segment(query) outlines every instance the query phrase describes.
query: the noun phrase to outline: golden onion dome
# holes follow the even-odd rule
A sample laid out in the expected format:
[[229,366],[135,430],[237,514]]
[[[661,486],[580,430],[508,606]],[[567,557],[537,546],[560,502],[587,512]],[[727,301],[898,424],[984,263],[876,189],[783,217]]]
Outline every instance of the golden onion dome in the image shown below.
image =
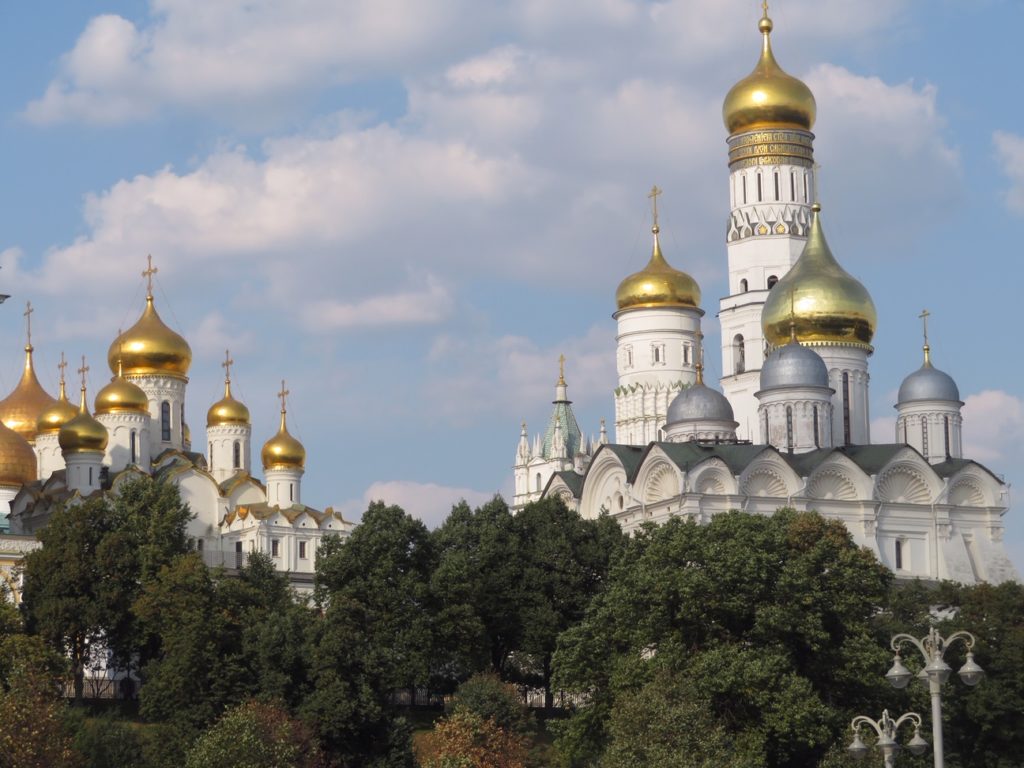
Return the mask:
[[20,435],[30,443],[34,441],[37,430],[37,424],[42,413],[58,402],[44,390],[40,384],[33,367],[33,348],[30,343],[24,347],[25,353],[24,369],[20,380],[16,387],[4,400],[0,401],[0,422]]
[[149,399],[145,392],[138,386],[124,378],[120,362],[117,373],[107,385],[103,387],[97,395],[95,401],[95,414],[101,414],[124,412],[149,414]]
[[763,309],[762,322],[765,340],[774,346],[781,346],[790,341],[793,332],[800,343],[809,345],[839,343],[869,348],[877,323],[877,313],[873,302],[865,287],[838,264],[826,241],[820,221],[820,205],[814,203],[812,222],[806,245],[797,262],[771,290]]
[[77,415],[78,409],[67,400],[64,378],[62,374],[60,382],[59,396],[53,405],[43,411],[37,422],[37,436],[41,434],[56,432],[65,424]]
[[637,307],[656,307],[660,306],[683,307],[699,307],[701,294],[698,284],[691,276],[670,266],[662,255],[659,237],[659,228],[656,223],[652,228],[654,239],[651,259],[644,269],[627,277],[620,283],[616,292],[616,301],[619,310]]
[[279,394],[282,400],[280,424],[277,434],[264,444],[261,451],[261,458],[264,470],[283,469],[303,469],[306,453],[302,444],[288,432],[286,421],[286,408],[284,398],[288,394],[282,383],[282,390]]
[[105,450],[109,439],[107,429],[88,412],[85,386],[81,391],[81,400],[78,412],[73,418],[61,427],[58,437],[59,445],[64,453],[76,453],[94,451],[101,452]]
[[207,415],[207,428],[228,425],[247,425],[251,423],[250,412],[246,406],[232,396],[230,385],[230,379],[225,380],[225,393],[223,398],[212,405],[209,409]]
[[7,427],[0,421],[0,486],[21,486],[33,481],[37,478],[37,459],[34,451],[26,439],[15,431]]
[[816,119],[816,103],[813,94],[806,84],[783,71],[775,59],[771,48],[770,37],[773,25],[766,12],[757,25],[763,36],[761,56],[753,71],[730,89],[723,104],[723,120],[730,135],[760,128],[793,128],[810,131]]
[[128,376],[147,374],[169,375],[181,378],[186,377],[191,363],[192,353],[187,341],[163,323],[154,306],[153,295],[149,293],[146,299],[146,307],[140,319],[130,329],[118,335],[108,350],[108,362],[112,372],[117,373],[119,359],[123,365],[123,373]]

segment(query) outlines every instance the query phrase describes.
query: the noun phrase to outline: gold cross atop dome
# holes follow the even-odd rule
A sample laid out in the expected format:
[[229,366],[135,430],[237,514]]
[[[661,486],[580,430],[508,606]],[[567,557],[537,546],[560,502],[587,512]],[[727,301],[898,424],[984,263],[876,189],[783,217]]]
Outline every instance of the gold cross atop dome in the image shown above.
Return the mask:
[[84,355],[81,356],[82,364],[78,371],[80,375],[81,379],[81,388],[84,393],[86,386],[86,375],[90,369],[86,363],[86,359]]
[[764,19],[768,17],[768,4],[767,0],[763,0],[762,5],[763,15]]
[[23,315],[26,319],[27,346],[31,347],[31,316],[35,310],[33,309],[30,301],[27,301],[25,311]]
[[225,360],[221,365],[225,370],[225,381],[230,383],[230,368],[234,362],[230,355],[229,350],[225,350]]
[[654,184],[648,196],[652,201],[653,226],[652,229],[656,234],[659,230],[658,215],[657,198],[664,192]]
[[60,380],[61,385],[63,386],[65,382],[65,371],[68,364],[65,358],[64,352],[62,350],[60,358],[60,362],[58,364]]
[[290,392],[286,387],[285,379],[281,381],[281,390],[277,394],[277,395],[281,401],[281,410],[282,414],[286,413],[286,399]]
[[929,347],[928,332],[928,318],[931,313],[925,308],[918,317],[923,320],[923,329],[924,343],[925,347]]
[[564,354],[560,354],[559,359],[559,379],[557,383],[558,386],[566,386],[566,382],[564,376],[564,364],[566,359]]
[[147,298],[153,298],[153,276],[159,271],[158,268],[154,267],[152,263],[152,256],[147,254],[147,269],[142,272],[142,276],[147,279]]

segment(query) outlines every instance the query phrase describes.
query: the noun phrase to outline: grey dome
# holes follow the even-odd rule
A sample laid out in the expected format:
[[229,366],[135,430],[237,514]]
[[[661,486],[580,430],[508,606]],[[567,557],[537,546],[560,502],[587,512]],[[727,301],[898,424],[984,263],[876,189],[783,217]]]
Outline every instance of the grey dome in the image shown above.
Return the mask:
[[791,342],[772,351],[762,367],[760,379],[760,390],[799,387],[830,387],[828,369],[821,357],[813,350],[795,341]]
[[899,388],[898,399],[898,404],[924,400],[935,400],[960,402],[960,394],[955,381],[946,373],[933,367],[927,360],[923,366],[906,377]]
[[699,382],[681,391],[673,400],[669,406],[667,416],[667,425],[685,421],[719,421],[734,422],[733,410],[729,402],[723,394],[706,386]]

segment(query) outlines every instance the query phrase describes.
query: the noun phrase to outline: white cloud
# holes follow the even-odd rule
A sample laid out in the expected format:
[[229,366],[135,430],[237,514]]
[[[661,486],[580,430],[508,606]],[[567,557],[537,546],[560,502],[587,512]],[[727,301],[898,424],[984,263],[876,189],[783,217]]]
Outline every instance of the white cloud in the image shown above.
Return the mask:
[[364,327],[404,325],[435,324],[443,320],[450,314],[452,301],[450,291],[435,278],[428,275],[422,288],[374,296],[348,303],[330,300],[309,303],[302,311],[303,321],[309,329],[319,332]]
[[1024,215],[1024,137],[1003,131],[996,131],[993,135],[993,141],[996,151],[997,159],[1010,185],[1005,197],[1007,207],[1015,213]]
[[497,491],[487,492],[466,488],[444,486],[432,483],[393,480],[373,482],[363,494],[362,499],[348,502],[339,506],[346,519],[358,520],[371,502],[382,501],[388,504],[400,506],[405,512],[422,521],[432,530],[442,524],[454,505],[464,500],[472,507],[480,506],[491,499]]
[[991,469],[999,471],[998,467],[1011,461],[1015,464],[1021,460],[1021,447],[1024,443],[1024,402],[1018,397],[1001,390],[986,390],[966,397],[963,409],[963,437],[965,457],[992,464]]

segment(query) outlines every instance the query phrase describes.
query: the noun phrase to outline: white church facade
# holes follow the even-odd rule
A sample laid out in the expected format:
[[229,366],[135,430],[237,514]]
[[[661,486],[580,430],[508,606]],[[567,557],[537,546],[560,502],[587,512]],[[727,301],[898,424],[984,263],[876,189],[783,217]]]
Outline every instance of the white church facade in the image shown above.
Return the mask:
[[231,356],[225,355],[224,395],[207,409],[205,453],[193,451],[191,432],[184,415],[192,353],[187,341],[163,322],[154,305],[152,277],[156,270],[150,265],[144,274],[148,286],[144,311],[135,325],[115,338],[109,348],[108,363],[113,376],[90,403],[86,385],[88,368],[83,358],[77,408],[66,396],[63,355],[60,364],[60,392],[55,399],[42,388],[34,371],[30,323],[23,375],[13,391],[0,402],[0,533],[13,552],[47,522],[56,505],[72,503],[97,494],[116,493],[120,483],[144,474],[175,484],[193,514],[186,533],[209,566],[240,567],[251,553],[262,552],[302,590],[311,589],[317,548],[324,535],[348,535],[353,525],[330,507],[320,511],[303,503],[301,490],[306,458],[304,446],[289,432],[287,422],[287,390],[282,381],[279,430],[262,445],[260,457],[264,480],[253,474],[251,418],[248,408],[231,394]]
[[[870,438],[869,363],[878,315],[867,289],[842,267],[826,241],[816,193],[813,154],[815,99],[807,85],[783,72],[771,49],[772,23],[766,12],[759,22],[762,53],[753,72],[730,89],[723,107],[729,158],[729,211],[726,240],[730,294],[719,302],[723,377],[718,391],[703,381],[701,290],[691,276],[670,266],[661,250],[655,187],[652,259],[643,270],[622,280],[616,295],[618,385],[614,388],[615,442],[592,441],[573,454],[552,458],[536,440],[532,450],[524,423],[516,456],[514,508],[542,496],[557,496],[588,518],[610,513],[626,530],[679,515],[702,523],[715,514],[734,509],[769,514],[782,506],[815,511],[844,523],[857,543],[870,549],[899,577],[997,583],[1020,578],[1002,546],[1003,519],[1009,508],[1008,485],[986,468],[962,455],[962,400],[953,378],[933,366],[926,325],[922,367],[907,376],[898,392],[896,433],[878,444]],[[562,376],[553,421],[575,425]],[[544,477],[543,490],[525,483],[531,478]]]

